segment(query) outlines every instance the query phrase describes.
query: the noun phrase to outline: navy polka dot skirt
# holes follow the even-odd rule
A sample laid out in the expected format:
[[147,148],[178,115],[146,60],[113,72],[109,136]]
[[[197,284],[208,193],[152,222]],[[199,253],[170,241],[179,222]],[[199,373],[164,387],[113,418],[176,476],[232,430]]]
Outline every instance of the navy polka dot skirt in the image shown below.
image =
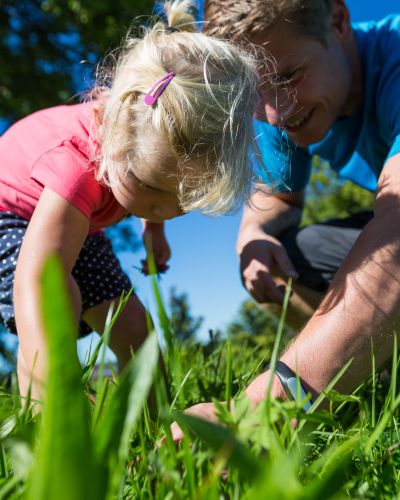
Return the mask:
[[[106,301],[117,299],[121,296],[122,292],[128,292],[131,288],[131,284],[128,278],[122,270],[119,262],[113,252],[109,239],[102,232],[88,236],[73,269],[72,274],[78,285],[81,293],[83,311]],[[17,260],[23,238],[29,222],[10,212],[0,211],[0,319],[11,332],[16,333],[13,299],[13,283]],[[82,320],[80,324],[80,336],[90,333],[92,329]]]

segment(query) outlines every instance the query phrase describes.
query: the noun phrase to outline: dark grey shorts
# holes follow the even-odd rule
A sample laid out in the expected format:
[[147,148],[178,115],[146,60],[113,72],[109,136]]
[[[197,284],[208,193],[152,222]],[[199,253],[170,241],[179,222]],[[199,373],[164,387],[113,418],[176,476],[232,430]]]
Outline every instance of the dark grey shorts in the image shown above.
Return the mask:
[[344,219],[335,219],[301,228],[295,228],[287,231],[279,238],[286,250],[299,275],[298,283],[324,293],[328,288],[336,272],[354,244],[364,226],[373,218],[373,212],[367,211],[354,214]]
[[[102,233],[88,236],[81,251],[73,269],[72,274],[78,285],[81,293],[83,311],[109,300],[118,299],[123,291],[128,292],[131,288],[131,284],[128,278],[122,270],[119,262],[113,252],[109,239]],[[13,299],[13,284],[16,264],[23,238],[29,222],[10,212],[1,211],[0,216],[0,319],[11,332],[16,333]],[[88,334],[93,330],[82,320],[79,332],[81,336]]]

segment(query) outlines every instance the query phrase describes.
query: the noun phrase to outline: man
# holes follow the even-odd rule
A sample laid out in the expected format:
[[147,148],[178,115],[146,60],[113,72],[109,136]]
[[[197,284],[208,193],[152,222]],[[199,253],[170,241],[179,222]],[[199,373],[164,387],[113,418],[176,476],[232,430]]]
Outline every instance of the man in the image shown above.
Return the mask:
[[[257,127],[264,163],[270,174],[265,181],[271,186],[256,193],[244,213],[237,244],[243,282],[250,294],[259,302],[283,302],[282,284],[291,276],[298,277],[291,306],[307,313],[316,308],[307,324],[280,359],[301,378],[303,386],[315,396],[322,391],[349,359],[354,360],[335,388],[347,393],[370,374],[371,368],[371,338],[377,366],[389,358],[393,350],[393,333],[400,311],[400,100],[400,16],[392,16],[378,23],[368,23],[352,27],[345,2],[339,0],[209,0],[206,9],[207,31],[212,34],[251,44],[268,52],[275,69],[261,72],[260,105],[256,117],[268,123]],[[374,212],[326,225],[316,225],[302,230],[298,229],[304,200],[304,190],[309,179],[311,158],[315,154],[328,161],[340,175],[376,192]],[[265,398],[269,375],[267,370],[247,387],[246,394],[256,405]],[[189,412],[208,417],[213,413],[212,405],[202,404],[191,408]],[[273,377],[272,396],[284,396],[284,390],[278,377]]]

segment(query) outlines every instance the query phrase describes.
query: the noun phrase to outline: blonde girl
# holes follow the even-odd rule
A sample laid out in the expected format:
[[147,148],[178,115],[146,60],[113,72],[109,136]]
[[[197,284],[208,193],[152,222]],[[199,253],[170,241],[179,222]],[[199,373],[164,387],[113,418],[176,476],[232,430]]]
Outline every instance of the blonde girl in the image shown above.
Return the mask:
[[[25,395],[31,374],[34,370],[33,397],[39,397],[46,366],[46,350],[38,301],[40,273],[48,254],[58,252],[65,269],[80,336],[92,330],[102,331],[110,304],[131,287],[101,229],[131,215],[142,218],[144,237],[151,237],[157,266],[165,270],[171,251],[164,234],[164,221],[195,209],[212,214],[221,214],[232,210],[248,197],[253,179],[251,167],[247,161],[252,135],[252,115],[257,99],[257,77],[253,61],[235,46],[206,36],[197,31],[188,2],[166,3],[167,23],[159,22],[145,31],[141,40],[128,37],[112,73],[104,71],[105,78],[92,93],[95,98],[81,104],[54,107],[33,114],[15,124],[0,139],[0,315],[3,322],[19,337],[18,374],[21,393]],[[130,350],[138,347],[147,334],[145,311],[137,296],[132,295],[113,329],[109,343],[122,368],[130,358]]]

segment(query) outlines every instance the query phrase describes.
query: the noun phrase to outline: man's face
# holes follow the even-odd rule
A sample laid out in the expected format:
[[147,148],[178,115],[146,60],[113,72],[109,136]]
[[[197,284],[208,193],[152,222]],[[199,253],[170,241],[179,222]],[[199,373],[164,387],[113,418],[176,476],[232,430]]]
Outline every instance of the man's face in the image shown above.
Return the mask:
[[297,145],[304,147],[322,140],[338,117],[350,114],[353,110],[354,98],[352,94],[353,72],[340,30],[331,29],[327,45],[314,38],[299,34],[290,22],[283,20],[264,37],[253,40],[256,45],[264,47],[272,56],[276,63],[276,72],[269,76],[262,73],[260,92],[261,100],[256,117],[274,126],[284,129]]

